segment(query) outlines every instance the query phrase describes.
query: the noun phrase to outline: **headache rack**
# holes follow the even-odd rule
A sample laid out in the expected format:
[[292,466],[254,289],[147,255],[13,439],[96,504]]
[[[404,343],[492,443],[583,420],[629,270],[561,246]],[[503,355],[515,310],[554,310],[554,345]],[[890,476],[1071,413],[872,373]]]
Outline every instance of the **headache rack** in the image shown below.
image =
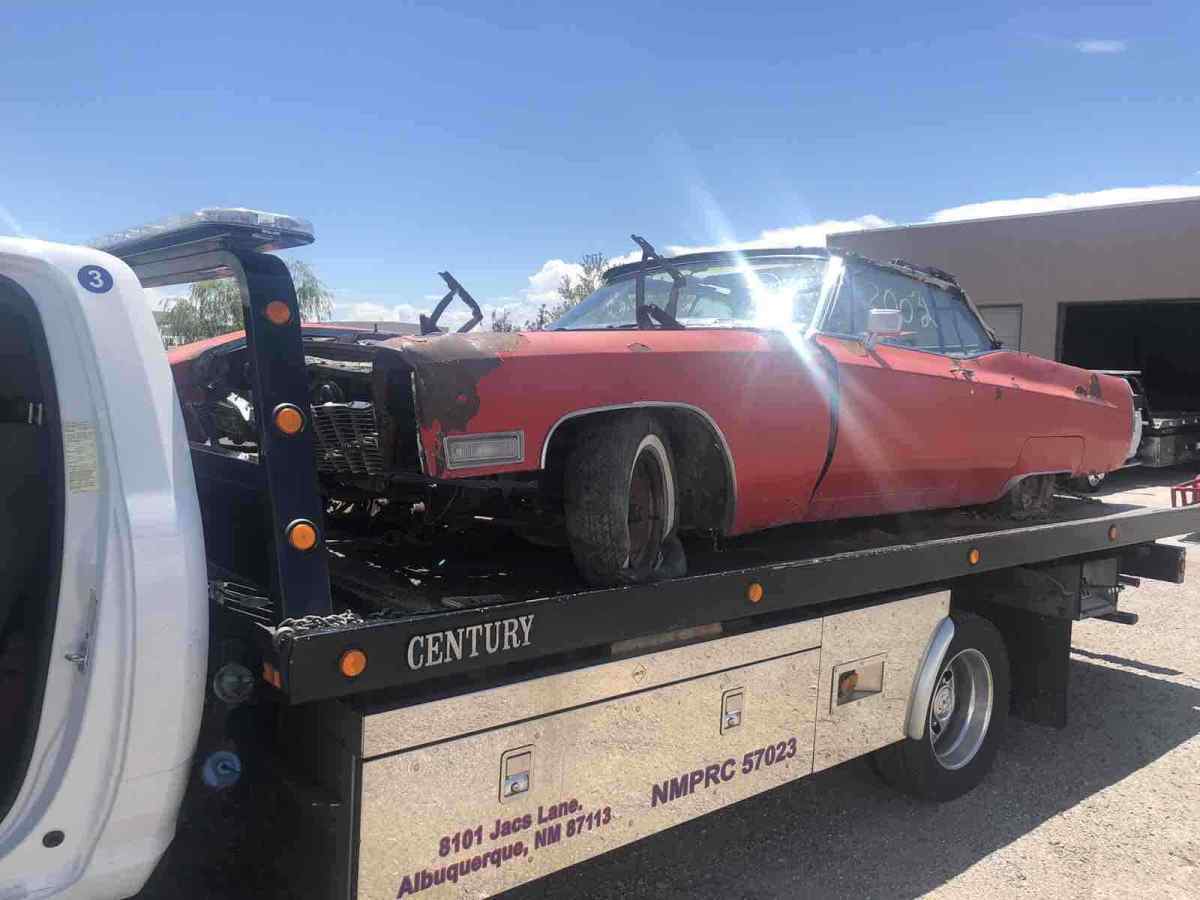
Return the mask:
[[[242,286],[254,393],[259,410],[275,410],[283,403],[311,411],[312,426],[291,437],[275,431],[269,415],[256,416],[260,452],[255,456],[195,445],[192,452],[216,607],[253,638],[263,655],[263,676],[291,704],[355,695],[415,697],[451,693],[668,645],[713,638],[820,615],[840,605],[868,603],[881,595],[923,586],[960,584],[983,574],[1056,563],[1087,565],[1106,559],[1126,580],[1136,576],[1182,581],[1183,549],[1154,541],[1200,530],[1200,506],[1154,509],[1079,500],[1067,502],[1051,521],[1017,526],[966,513],[929,513],[884,520],[793,526],[717,546],[689,543],[690,576],[653,584],[598,590],[556,579],[539,589],[534,572],[519,592],[509,592],[481,578],[471,591],[444,595],[421,607],[366,614],[334,606],[318,471],[369,476],[382,469],[373,411],[354,403],[310,406],[295,290],[285,264],[265,250],[311,242],[305,222],[242,210],[205,210],[172,227],[124,233],[101,247],[127,261],[147,287],[218,277],[235,277]],[[504,633],[515,638],[502,654],[462,652],[463,640],[500,641]],[[308,551],[291,547],[288,534],[300,523],[316,528],[317,545]],[[459,653],[433,663],[413,650],[431,637],[435,645],[459,646]],[[357,676],[344,675],[342,663],[353,650],[365,654],[366,665]]]
[[[306,245],[313,241],[312,225],[303,219],[245,209],[211,208],[114,234],[96,241],[95,246],[126,261],[146,287],[166,286],[218,278],[234,278],[242,294],[251,385],[260,415],[255,416],[259,452],[253,455],[194,445],[192,455],[210,567],[231,583],[262,586],[270,600],[257,608],[256,623],[265,615],[276,623],[288,617],[331,614],[332,608],[327,558],[319,537],[325,513],[317,479],[316,435],[311,427],[290,436],[273,427],[270,412],[283,407],[310,410],[300,311],[293,282],[285,262],[268,251]],[[298,550],[289,545],[289,535],[303,533],[304,525],[317,529],[318,541],[314,549]]]

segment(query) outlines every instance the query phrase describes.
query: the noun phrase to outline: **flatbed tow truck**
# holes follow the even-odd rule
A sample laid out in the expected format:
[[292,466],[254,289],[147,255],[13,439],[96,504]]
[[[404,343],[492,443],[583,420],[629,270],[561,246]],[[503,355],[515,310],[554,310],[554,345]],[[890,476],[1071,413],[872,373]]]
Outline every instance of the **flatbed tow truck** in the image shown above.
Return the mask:
[[[1053,518],[1017,525],[964,510],[784,528],[737,541],[689,543],[690,575],[646,585],[587,590],[553,553],[498,542],[485,551],[412,565],[361,552],[324,514],[311,434],[283,435],[258,416],[259,454],[189,445],[144,288],[229,276],[241,285],[256,403],[261,410],[308,403],[298,305],[287,269],[270,251],[311,241],[303,221],[242,210],[215,210],[108,240],[101,249],[0,238],[0,419],[7,554],[0,562],[14,599],[0,608],[0,654],[26,648],[4,748],[12,775],[0,787],[0,897],[124,897],[138,892],[175,835],[178,820],[222,815],[212,842],[213,864],[247,871],[245,895],[350,899],[492,895],[849,759],[872,753],[885,780],[928,800],[958,796],[986,776],[1008,713],[1045,725],[1065,725],[1072,623],[1091,617],[1132,625],[1118,599],[1142,578],[1182,583],[1185,550],[1160,539],[1200,530],[1200,506],[1159,510],[1062,497]],[[297,522],[312,525],[311,548],[295,538]]]

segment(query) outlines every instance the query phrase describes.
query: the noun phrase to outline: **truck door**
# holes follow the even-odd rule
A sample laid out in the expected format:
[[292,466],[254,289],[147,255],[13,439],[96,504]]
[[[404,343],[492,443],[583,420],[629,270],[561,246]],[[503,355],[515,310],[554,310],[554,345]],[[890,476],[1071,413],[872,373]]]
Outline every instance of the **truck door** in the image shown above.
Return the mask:
[[60,575],[62,532],[61,434],[47,426],[47,417],[56,418],[52,379],[43,368],[47,360],[44,338],[32,305],[12,281],[0,278],[0,538],[0,719],[6,726],[0,733],[0,809],[8,810],[22,781],[35,735],[57,598],[54,586]]
[[207,640],[207,598],[198,508],[182,426],[162,347],[140,284],[125,264],[94,250],[0,237],[0,724],[0,896],[44,896],[74,887],[73,897],[127,896],[137,892],[171,838],[180,795],[187,778],[203,698]]

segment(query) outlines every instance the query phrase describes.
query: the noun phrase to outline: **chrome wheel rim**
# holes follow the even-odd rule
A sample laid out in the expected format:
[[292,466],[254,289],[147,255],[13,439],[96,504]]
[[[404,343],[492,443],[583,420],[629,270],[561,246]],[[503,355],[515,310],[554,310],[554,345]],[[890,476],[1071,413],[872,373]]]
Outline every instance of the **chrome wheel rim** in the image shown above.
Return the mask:
[[659,551],[664,534],[666,501],[665,494],[665,474],[656,455],[648,450],[643,450],[636,458],[631,478],[627,519],[630,541],[630,566],[636,568],[651,564]]
[[977,650],[969,648],[959,652],[943,667],[931,698],[927,731],[935,758],[944,769],[953,770],[966,766],[978,753],[988,732],[994,699],[994,685],[990,667],[985,656]]

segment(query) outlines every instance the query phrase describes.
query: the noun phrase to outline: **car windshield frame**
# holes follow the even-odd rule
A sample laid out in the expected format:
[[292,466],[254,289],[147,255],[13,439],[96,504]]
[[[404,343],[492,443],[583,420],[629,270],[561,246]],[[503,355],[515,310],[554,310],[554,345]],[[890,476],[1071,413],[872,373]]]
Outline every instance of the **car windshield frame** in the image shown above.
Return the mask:
[[599,288],[546,328],[552,331],[588,331],[637,330],[643,327],[636,322],[636,314],[630,316],[630,321],[575,325],[571,321],[587,309],[588,302],[615,286],[626,285],[633,294],[639,280],[661,279],[665,288],[669,288],[671,269],[682,272],[690,280],[694,271],[724,268],[731,269],[752,269],[789,262],[819,261],[823,267],[820,273],[820,287],[807,322],[802,322],[789,317],[787,321],[751,318],[690,317],[679,311],[677,316],[683,328],[762,330],[797,329],[807,333],[816,329],[836,288],[841,268],[840,257],[823,248],[789,248],[761,250],[726,251],[692,254],[621,265],[607,271]]
[[846,253],[843,257],[843,263],[838,282],[822,310],[822,320],[815,331],[834,337],[863,341],[867,335],[860,333],[849,333],[831,326],[830,322],[847,278],[853,274],[850,263],[894,275],[924,285],[926,289],[938,290],[962,304],[963,314],[978,326],[988,340],[988,345],[974,352],[959,352],[887,342],[891,345],[915,352],[935,354],[955,359],[973,359],[988,354],[1006,350],[965,290],[954,279],[941,277],[943,273],[933,274],[902,260],[896,260],[889,264],[853,253]]

